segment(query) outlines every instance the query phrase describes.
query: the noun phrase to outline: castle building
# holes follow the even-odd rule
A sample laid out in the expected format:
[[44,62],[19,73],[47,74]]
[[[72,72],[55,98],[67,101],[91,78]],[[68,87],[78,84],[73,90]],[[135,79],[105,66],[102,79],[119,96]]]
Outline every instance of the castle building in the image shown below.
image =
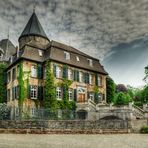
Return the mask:
[[8,63],[9,61],[10,56],[14,54],[15,54],[16,50],[16,48],[15,47],[9,39],[4,39],[0,41],[0,63]]
[[[75,101],[77,107],[76,110],[93,110],[93,104],[106,103],[106,79],[107,73],[104,69],[99,60],[84,53],[72,47],[55,41],[49,40],[42,27],[34,11],[18,40],[19,42],[19,48],[17,49],[15,54],[11,56],[9,65],[7,69],[7,105],[14,107],[20,106],[18,102],[20,94],[20,86],[19,82],[20,72],[20,65],[22,68],[22,72],[24,83],[24,96],[25,98],[23,102],[24,107],[36,108],[35,100],[38,100],[39,104],[39,107],[44,107],[41,102],[45,99],[45,90],[46,72],[47,70],[46,63],[49,59],[51,63],[51,70],[54,76],[54,80],[56,84],[63,81],[63,77],[68,79],[72,81],[72,83],[69,87],[68,93],[68,97],[69,101]],[[64,93],[62,86],[56,85],[55,92],[56,90],[56,100],[62,101]],[[96,87],[98,88],[99,92],[95,96]],[[66,69],[64,68],[66,64]]]

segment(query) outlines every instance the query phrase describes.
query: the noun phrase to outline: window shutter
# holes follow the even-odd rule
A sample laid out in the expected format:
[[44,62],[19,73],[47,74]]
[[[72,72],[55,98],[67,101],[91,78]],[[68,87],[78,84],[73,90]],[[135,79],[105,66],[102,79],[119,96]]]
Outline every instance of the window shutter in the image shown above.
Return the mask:
[[98,86],[98,74],[95,74],[95,85]]
[[63,66],[63,78],[67,78],[68,76],[68,68],[65,66]]
[[76,75],[78,83],[79,81],[79,71],[77,69],[77,75]]
[[38,98],[39,100],[43,100],[43,87],[42,86],[38,86]]
[[99,98],[98,93],[95,93],[95,103],[98,104],[99,102]]
[[85,83],[89,84],[89,74],[87,73],[85,73]]
[[67,99],[66,96],[66,88],[67,87],[63,86],[63,99]]
[[43,78],[43,68],[41,64],[38,64],[38,78],[41,79]]
[[74,81],[77,81],[77,73],[75,69],[74,72]]
[[56,78],[56,67],[57,67],[54,63],[53,68],[53,73]]
[[77,89],[74,89],[74,100],[76,103],[77,99]]

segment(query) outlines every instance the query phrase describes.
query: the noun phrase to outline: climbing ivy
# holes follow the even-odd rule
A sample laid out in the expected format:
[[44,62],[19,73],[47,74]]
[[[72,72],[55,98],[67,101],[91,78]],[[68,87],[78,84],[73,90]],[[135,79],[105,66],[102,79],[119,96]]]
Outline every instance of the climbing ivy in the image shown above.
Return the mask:
[[57,101],[56,103],[56,97],[54,96],[56,96],[55,92],[56,94],[54,82],[54,77],[53,73],[51,69],[51,63],[52,62],[48,61],[46,63],[46,74],[45,89],[45,93],[44,106],[45,108],[49,108],[54,110],[55,108],[56,110],[57,103],[56,105]]
[[76,107],[75,102],[73,101],[69,101],[69,88],[72,83],[72,81],[67,79],[66,77],[64,80],[63,78],[62,88],[63,86],[63,101],[61,102],[63,105],[62,104],[63,108],[64,109],[69,109],[69,110],[77,108]]
[[19,100],[18,98],[19,109],[20,113],[19,111],[20,115],[20,120],[22,117],[22,112],[23,106],[23,102],[25,98],[25,95],[24,90],[25,92],[24,82],[23,77],[24,79],[23,66],[23,62],[20,62],[19,65],[19,74],[18,78],[19,90]]
[[[52,62],[48,61],[46,63],[46,74],[45,89],[45,93],[44,106],[45,108],[49,108],[53,110],[62,109],[67,109],[72,110],[76,108],[76,105],[74,101],[69,101],[69,94],[68,96],[69,87],[72,83],[72,81],[67,79],[67,74],[66,70],[63,74],[64,78],[63,76],[63,81],[57,82],[55,85],[54,80],[54,75],[51,67],[51,63]],[[57,100],[56,97],[56,87],[59,86],[63,88],[63,99],[61,100]],[[68,68],[66,64],[65,66],[64,64],[63,69],[67,70]]]
[[95,99],[95,103],[98,104],[99,102],[99,88],[96,84],[94,87]]
[[5,70],[7,65],[5,64],[0,64],[0,103],[3,103],[6,99],[6,84],[5,86],[6,82],[5,84],[6,80],[6,74]]

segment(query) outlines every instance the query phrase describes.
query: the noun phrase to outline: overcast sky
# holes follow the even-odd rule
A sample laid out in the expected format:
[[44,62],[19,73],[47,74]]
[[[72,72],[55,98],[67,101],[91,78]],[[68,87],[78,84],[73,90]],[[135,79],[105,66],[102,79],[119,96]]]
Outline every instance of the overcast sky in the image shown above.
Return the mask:
[[[144,83],[142,80],[144,76],[144,68],[148,63],[148,0],[36,0],[36,13],[46,33],[50,40],[55,40],[72,46],[81,50],[82,51],[100,59],[104,66],[116,83],[120,83],[129,84],[135,86],[143,85]],[[8,27],[10,34],[10,39],[15,45],[19,45],[17,41],[27,22],[33,11],[34,0],[4,0],[0,2],[0,39],[6,38],[8,33]]]

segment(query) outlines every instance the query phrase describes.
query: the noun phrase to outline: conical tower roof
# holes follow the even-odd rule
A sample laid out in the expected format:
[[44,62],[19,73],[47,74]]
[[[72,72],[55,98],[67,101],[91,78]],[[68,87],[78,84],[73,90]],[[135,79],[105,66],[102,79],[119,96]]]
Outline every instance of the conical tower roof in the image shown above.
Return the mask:
[[40,23],[36,14],[35,13],[34,11],[33,13],[24,29],[20,37],[19,38],[20,41],[20,38],[27,36],[33,36],[31,35],[36,36],[40,36],[49,40],[44,31]]

